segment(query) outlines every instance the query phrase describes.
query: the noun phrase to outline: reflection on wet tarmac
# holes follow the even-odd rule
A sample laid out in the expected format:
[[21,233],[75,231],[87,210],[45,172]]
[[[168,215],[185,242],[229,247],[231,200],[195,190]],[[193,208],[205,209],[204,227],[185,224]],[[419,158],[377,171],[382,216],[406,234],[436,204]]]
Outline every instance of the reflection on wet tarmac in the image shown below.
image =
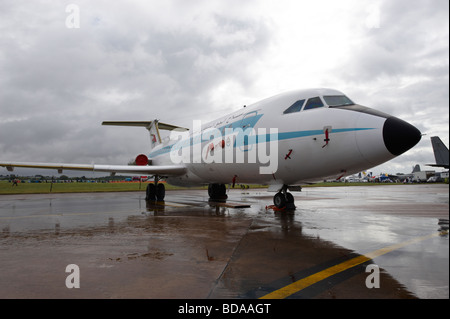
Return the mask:
[[441,227],[437,230],[441,232],[443,236],[448,236],[449,224],[449,219],[439,219],[438,225]]
[[[227,202],[208,202],[206,191],[168,191],[165,202],[145,202],[143,193],[21,195],[0,196],[0,262],[3,272],[0,283],[0,297],[143,298],[257,298],[323,269],[359,255],[437,231],[441,236],[413,244],[371,260],[381,268],[381,288],[369,290],[365,284],[365,264],[348,270],[292,295],[292,298],[448,298],[448,185],[407,186],[319,188],[304,188],[304,192],[295,194],[297,210],[280,212],[269,209],[273,197],[264,190],[231,190]],[[79,265],[82,273],[82,290],[70,291],[63,285],[65,265],[73,263]],[[22,273],[29,273],[26,281]]]

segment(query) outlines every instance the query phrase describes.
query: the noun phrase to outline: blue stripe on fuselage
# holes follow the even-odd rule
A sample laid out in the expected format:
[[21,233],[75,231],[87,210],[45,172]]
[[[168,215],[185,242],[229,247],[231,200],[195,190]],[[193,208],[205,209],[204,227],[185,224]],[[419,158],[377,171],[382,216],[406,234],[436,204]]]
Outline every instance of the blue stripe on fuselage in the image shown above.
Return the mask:
[[[263,114],[253,116],[249,117],[245,117],[237,121],[221,126],[217,128],[225,137],[225,129],[232,129],[233,131],[240,128],[244,130],[244,131],[248,129],[253,129],[254,127],[263,115]],[[178,146],[182,148],[183,147],[191,146],[200,143],[207,142],[214,138],[214,135],[212,138],[206,139],[203,138],[203,134],[199,134],[194,137],[190,137],[189,140],[182,141]],[[172,148],[176,143],[164,147],[160,149],[149,154],[149,158],[153,158],[160,155],[170,152]],[[206,127],[203,131],[207,130],[214,127]],[[201,135],[201,140],[199,139]]]
[[[263,135],[249,136],[248,141],[245,145],[249,145],[256,144],[263,142],[269,142],[279,140],[279,141],[311,136],[320,135],[324,134],[324,130],[308,130],[306,131],[302,131],[286,132],[278,133],[278,139],[274,136],[277,134],[270,134],[270,133]],[[153,158],[170,152],[175,144],[174,144],[163,147],[159,150],[150,153],[148,158]],[[331,133],[339,133],[357,131],[362,131],[376,129],[374,128],[345,128],[341,129],[333,129]],[[198,138],[196,138],[192,144],[193,138],[191,137],[190,139],[185,141],[186,142],[178,146],[180,147],[191,146],[200,142]],[[239,147],[244,146],[244,144],[238,144],[235,143],[234,147]],[[202,140],[201,142],[205,142],[210,140]]]

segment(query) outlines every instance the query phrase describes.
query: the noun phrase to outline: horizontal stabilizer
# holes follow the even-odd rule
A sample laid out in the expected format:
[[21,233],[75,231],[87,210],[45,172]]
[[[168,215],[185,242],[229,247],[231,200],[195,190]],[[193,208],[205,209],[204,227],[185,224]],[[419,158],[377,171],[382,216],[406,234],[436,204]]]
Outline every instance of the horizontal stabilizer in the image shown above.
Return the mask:
[[449,169],[450,165],[449,164],[445,164],[441,163],[443,164],[426,164],[426,166],[437,167],[439,167]]
[[[105,121],[101,124],[103,125],[118,126],[125,126],[144,127],[150,129],[154,121]],[[161,130],[174,130],[176,129],[185,131],[189,130],[189,129],[182,127],[165,123],[159,122],[157,122],[158,128]]]

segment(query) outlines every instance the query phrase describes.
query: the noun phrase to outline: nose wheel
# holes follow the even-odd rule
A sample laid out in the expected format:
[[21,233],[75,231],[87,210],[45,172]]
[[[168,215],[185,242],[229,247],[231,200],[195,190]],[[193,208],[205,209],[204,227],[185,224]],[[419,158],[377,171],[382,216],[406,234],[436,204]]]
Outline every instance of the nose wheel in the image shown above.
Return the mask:
[[275,194],[273,199],[274,203],[274,205],[278,208],[295,209],[294,198],[292,194],[288,192],[287,191],[287,185],[284,185],[282,189],[277,193]]

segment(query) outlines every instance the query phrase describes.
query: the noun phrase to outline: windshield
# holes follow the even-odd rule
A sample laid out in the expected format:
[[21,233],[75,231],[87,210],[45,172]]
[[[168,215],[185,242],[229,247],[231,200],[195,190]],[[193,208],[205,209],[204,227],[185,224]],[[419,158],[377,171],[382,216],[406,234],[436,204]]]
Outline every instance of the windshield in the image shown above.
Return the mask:
[[300,100],[298,101],[297,101],[282,113],[285,114],[298,112],[300,112],[301,109],[305,101],[306,100]]
[[317,108],[324,107],[324,105],[320,98],[321,97],[314,97],[309,99],[305,107],[304,106],[304,110],[313,109]]
[[354,103],[347,97],[343,95],[339,95],[341,96],[325,96],[323,97],[326,102],[330,107],[343,106],[353,105],[356,103]]

